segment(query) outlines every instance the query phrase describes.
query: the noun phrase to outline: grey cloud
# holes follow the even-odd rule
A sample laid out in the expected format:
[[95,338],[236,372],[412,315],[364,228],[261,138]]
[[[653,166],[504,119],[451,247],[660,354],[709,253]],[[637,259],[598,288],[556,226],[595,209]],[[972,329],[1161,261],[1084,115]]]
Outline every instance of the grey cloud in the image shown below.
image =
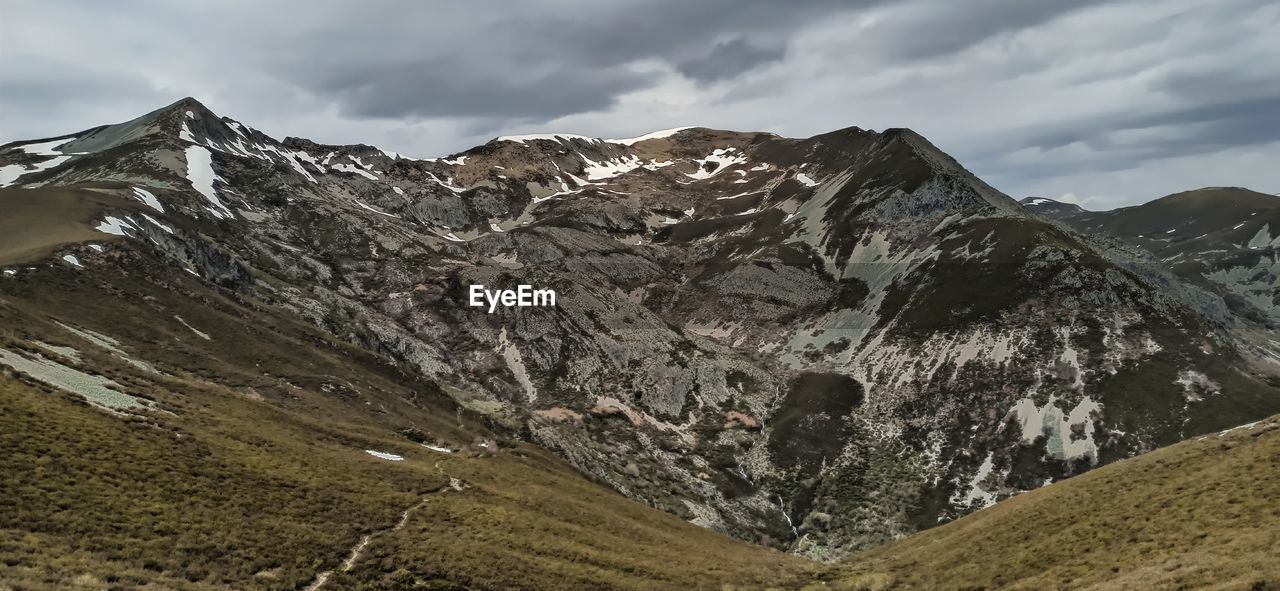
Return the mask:
[[928,59],[955,53],[967,49],[991,38],[1040,25],[1070,13],[1100,4],[1105,0],[969,0],[961,2],[934,2],[920,1],[903,4],[901,10],[894,11],[888,19],[868,34],[867,44],[888,59],[906,61]]
[[53,110],[66,103],[82,103],[88,101],[115,101],[144,99],[160,96],[145,79],[125,73],[107,73],[87,68],[82,65],[35,55],[0,55],[0,88],[4,89],[0,101],[9,106],[11,110],[24,110],[28,109]]
[[379,41],[357,47],[332,47],[330,30],[321,28],[291,36],[288,44],[302,48],[325,48],[326,60],[314,60],[308,51],[272,63],[273,70],[312,91],[337,97],[345,113],[357,117],[488,117],[496,120],[545,121],[566,115],[607,109],[623,94],[651,84],[657,72],[637,73],[630,65],[646,60],[664,62],[690,78],[705,82],[730,79],[760,65],[782,59],[787,39],[807,23],[827,14],[875,5],[885,0],[850,2],[819,0],[783,3],[764,1],[701,0],[697,2],[654,0],[616,5],[582,0],[541,7],[526,3],[504,4],[503,16],[491,21],[463,14],[443,28],[433,5],[412,6],[406,11],[368,10],[369,18],[343,22],[343,35]]
[[654,75],[617,69],[596,70],[587,76],[561,70],[551,70],[544,73],[499,75],[474,70],[472,66],[448,59],[433,59],[421,62],[393,65],[374,65],[331,73],[317,81],[315,90],[335,97],[341,105],[343,114],[358,118],[387,118],[406,117],[439,118],[446,117],[549,120],[564,115],[607,108],[618,94],[646,86]]
[[703,82],[712,82],[736,77],[762,65],[782,60],[785,53],[785,47],[759,47],[739,37],[724,43],[717,44],[706,56],[688,60],[677,65],[677,70],[685,76]]

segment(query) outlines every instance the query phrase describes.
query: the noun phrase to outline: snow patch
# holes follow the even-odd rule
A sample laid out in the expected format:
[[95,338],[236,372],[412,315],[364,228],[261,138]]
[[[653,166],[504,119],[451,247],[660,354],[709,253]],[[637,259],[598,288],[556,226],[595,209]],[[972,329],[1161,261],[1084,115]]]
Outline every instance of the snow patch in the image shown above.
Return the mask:
[[122,414],[126,411],[153,407],[153,402],[123,393],[124,386],[102,376],[89,374],[36,354],[33,360],[17,352],[6,349],[0,349],[0,363],[11,367],[55,388],[79,395],[92,405],[114,414]]
[[174,230],[170,227],[147,214],[141,214],[147,221],[169,234],[174,234]]
[[604,140],[605,142],[630,146],[636,143],[649,140],[669,137],[683,130],[691,129],[693,126],[685,126],[656,131],[635,137],[622,139],[610,139]]
[[[1097,459],[1097,447],[1094,441],[1094,417],[1101,412],[1101,405],[1087,396],[1082,397],[1079,403],[1065,414],[1058,408],[1056,395],[1051,395],[1044,406],[1037,406],[1032,398],[1028,397],[1018,401],[1011,411],[1019,420],[1022,432],[1022,440],[1030,444],[1043,435],[1047,438],[1047,453],[1060,459],[1071,459],[1088,456],[1095,463]],[[1078,438],[1072,434],[1072,426],[1084,424],[1083,438]]]
[[982,484],[994,470],[993,453],[990,451],[969,483],[967,492],[962,498],[957,491],[957,497],[952,499],[955,503],[958,497],[959,504],[967,506],[975,502],[980,502],[983,509],[995,503],[995,494],[983,489]]
[[[695,180],[704,180],[712,177],[734,165],[746,162],[746,157],[741,154],[736,154],[737,148],[728,148],[716,149],[705,158],[693,161],[699,165],[695,173],[685,173],[686,176]],[[706,165],[713,163],[717,165],[709,171],[706,169]]]
[[354,200],[357,206],[361,208],[377,214],[394,218],[399,218],[399,216],[397,215],[384,212],[366,204],[358,200]]
[[207,334],[195,328],[182,318],[178,315],[174,315],[174,318],[180,323],[201,338],[205,340],[211,340],[211,337]]
[[132,189],[134,197],[146,205],[156,210],[161,213],[164,213],[164,209],[157,198],[150,192],[139,187],[133,187]]
[[402,456],[379,451],[366,449],[365,452],[368,454],[381,459],[392,461],[401,461],[404,459]]
[[537,391],[531,380],[519,349],[507,338],[507,331],[504,327],[499,334],[499,347],[502,357],[524,391],[529,403],[534,403],[537,398]]
[[347,173],[356,174],[371,180],[378,180],[378,177],[363,168],[349,164],[332,164],[331,168],[338,171]]
[[32,164],[30,169],[20,164],[7,165],[0,168],[0,187],[6,187],[17,181],[21,177],[25,175],[51,169],[70,159],[73,155],[67,155],[54,149],[78,138],[63,138],[39,143],[17,146],[17,148],[29,154],[43,156],[53,156],[48,160]]
[[631,156],[600,162],[593,161],[579,154],[585,164],[583,172],[589,180],[599,180],[612,178],[638,168],[643,165],[638,156]]
[[187,177],[193,188],[201,194],[210,202],[211,206],[207,208],[217,219],[230,219],[234,217],[230,210],[220,201],[214,188],[214,182],[217,177],[212,167],[212,156],[208,149],[194,145],[188,147],[185,152],[187,163]]
[[540,134],[530,134],[503,136],[497,137],[494,141],[505,141],[523,144],[529,141],[543,140],[547,141],[562,142],[569,140],[581,140],[591,142],[600,142],[600,139],[591,137],[574,134],[560,133],[542,133]]
[[114,217],[115,216],[107,216],[104,221],[98,224],[94,229],[100,232],[127,237],[128,235],[125,231],[126,228],[130,230],[137,230],[128,220]]

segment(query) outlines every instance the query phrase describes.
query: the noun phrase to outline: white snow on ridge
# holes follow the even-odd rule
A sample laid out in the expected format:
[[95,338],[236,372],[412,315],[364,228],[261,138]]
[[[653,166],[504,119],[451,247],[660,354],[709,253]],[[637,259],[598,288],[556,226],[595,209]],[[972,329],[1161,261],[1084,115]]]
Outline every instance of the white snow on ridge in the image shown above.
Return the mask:
[[67,155],[54,149],[62,145],[78,139],[73,137],[59,139],[33,144],[22,145],[17,147],[28,154],[44,156],[54,156],[49,160],[33,164],[30,169],[20,164],[7,165],[0,168],[0,187],[5,187],[17,181],[19,177],[53,168],[70,159],[73,155]]
[[452,184],[452,177],[446,180],[439,179],[435,174],[428,171],[426,173],[434,182],[456,193],[464,192],[467,189]]
[[201,146],[188,146],[185,153],[187,162],[187,177],[193,188],[204,196],[213,207],[206,208],[218,219],[230,219],[234,217],[230,210],[220,201],[214,188],[214,181],[216,177],[212,167],[212,158],[209,150]]
[[616,160],[600,162],[593,161],[580,154],[579,155],[585,163],[584,173],[589,181],[612,178],[643,166],[638,156],[623,157]]
[[153,194],[146,190],[138,187],[134,187],[132,188],[135,198],[145,204],[161,213],[164,213],[164,209],[158,200]]
[[494,141],[506,141],[524,144],[529,141],[542,140],[561,142],[574,139],[592,142],[600,142],[600,139],[576,134],[560,133],[543,133],[539,134],[528,134],[504,136],[497,137]]
[[349,164],[334,164],[330,167],[341,172],[345,172],[359,175],[371,180],[378,180],[378,178],[363,168]]
[[374,450],[365,450],[366,453],[375,457],[386,460],[393,461],[402,461],[404,458],[398,455]]
[[0,187],[5,187],[10,185],[20,177],[28,173],[33,171],[26,168],[22,165],[18,164],[11,164],[0,167]]
[[749,196],[749,194],[762,193],[764,191],[749,191],[745,193],[729,194],[723,197],[716,197],[716,201],[721,201],[736,200],[736,198]]
[[169,234],[174,234],[174,230],[170,227],[149,215],[144,213],[145,214],[141,214],[147,221],[163,230],[164,231]]
[[[704,180],[710,178],[734,165],[746,162],[746,156],[739,154],[732,154],[738,150],[731,147],[729,148],[715,149],[712,154],[702,159],[693,161],[698,164],[697,170],[693,173],[685,173],[686,176],[695,180]],[[708,172],[705,168],[706,163],[714,163],[718,165],[712,170]]]
[[363,209],[382,215],[394,218],[399,218],[399,216],[394,214],[387,213],[372,207],[358,200],[354,200],[356,204]]
[[84,268],[83,266],[74,255],[69,254],[63,256],[62,260],[76,267]]
[[687,129],[691,130],[692,126],[685,126],[651,132],[637,137],[616,139],[604,139],[577,134],[565,133],[541,133],[499,136],[493,141],[506,141],[524,144],[529,141],[542,140],[558,142],[564,142],[570,140],[580,140],[595,143],[609,143],[629,146],[647,140],[665,138]]
[[642,141],[665,138],[675,134],[681,131],[693,128],[693,126],[685,126],[651,132],[637,137],[621,139],[607,139],[602,141],[610,143],[625,145],[629,146]]

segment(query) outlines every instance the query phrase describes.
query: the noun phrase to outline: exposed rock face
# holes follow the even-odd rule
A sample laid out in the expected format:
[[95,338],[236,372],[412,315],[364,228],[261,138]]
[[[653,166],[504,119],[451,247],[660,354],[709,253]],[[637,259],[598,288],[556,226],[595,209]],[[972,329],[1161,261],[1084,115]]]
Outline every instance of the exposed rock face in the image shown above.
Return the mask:
[[[76,134],[44,156],[15,143],[0,148],[0,165],[23,166],[12,182],[20,186],[81,186],[138,202],[117,212],[133,247],[157,249],[175,264],[240,296],[280,307],[433,381],[462,404],[560,453],[577,467],[628,496],[724,532],[828,559],[929,526],[1045,483],[1176,440],[1280,412],[1280,398],[1262,373],[1266,360],[1247,337],[1271,330],[1217,294],[1184,283],[1167,268],[1044,219],[982,182],[912,131],[846,129],[806,139],[690,128],[640,141],[609,141],[571,136],[503,137],[448,159],[414,160],[368,146],[326,146],[291,137],[282,143],[187,100],[130,122]],[[467,304],[471,284],[508,288],[523,284],[556,290],[556,307],[482,309]],[[195,145],[210,153],[209,170],[193,170],[187,150]],[[138,188],[155,197],[159,210],[136,197]]]

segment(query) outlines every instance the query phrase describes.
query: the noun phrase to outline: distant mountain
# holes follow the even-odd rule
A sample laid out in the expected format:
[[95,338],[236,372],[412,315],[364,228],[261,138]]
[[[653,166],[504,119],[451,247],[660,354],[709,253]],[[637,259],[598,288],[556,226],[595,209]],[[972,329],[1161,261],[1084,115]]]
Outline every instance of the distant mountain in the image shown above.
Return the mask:
[[1219,294],[1235,313],[1269,329],[1280,325],[1280,268],[1276,251],[1280,244],[1280,197],[1235,187],[1210,187],[1166,196],[1141,205],[1108,211],[1068,215],[1046,213],[1085,233],[1115,237],[1151,252],[1186,280]]
[[1069,203],[1060,202],[1052,199],[1040,197],[1026,197],[1019,202],[1029,210],[1037,214],[1058,219],[1086,214],[1089,213],[1078,205]]
[[[198,302],[229,302],[313,327],[327,338],[384,361],[422,389],[437,391],[504,442],[522,440],[552,450],[583,473],[634,500],[743,539],[826,560],[904,536],[1111,461],[1280,412],[1277,357],[1267,356],[1263,326],[1216,293],[1181,277],[1139,248],[1037,214],[991,187],[913,131],[846,129],[803,139],[693,127],[615,141],[559,133],[503,137],[446,158],[414,159],[368,145],[328,146],[297,137],[277,140],[188,99],[130,121],[54,138],[0,145],[8,237],[0,250],[0,294],[58,319],[31,298],[51,297],[44,285],[100,284],[105,291],[71,291],[64,304],[111,314],[111,284],[126,279],[158,283]],[[556,290],[556,307],[476,309],[467,300],[470,286],[513,287],[521,284]],[[396,423],[395,397],[368,398],[336,381],[290,380],[310,397],[339,397]],[[153,346],[161,336],[113,334],[127,348]],[[22,334],[23,352],[53,338],[34,329]],[[290,344],[263,348],[264,360],[290,356]],[[257,375],[234,379],[235,388],[257,388]],[[269,404],[290,407],[294,397],[284,390]],[[129,373],[130,384],[154,384],[147,375]],[[160,417],[159,424],[179,429],[185,419]],[[212,359],[199,375],[216,375],[220,364]],[[317,418],[342,420],[336,406]]]

